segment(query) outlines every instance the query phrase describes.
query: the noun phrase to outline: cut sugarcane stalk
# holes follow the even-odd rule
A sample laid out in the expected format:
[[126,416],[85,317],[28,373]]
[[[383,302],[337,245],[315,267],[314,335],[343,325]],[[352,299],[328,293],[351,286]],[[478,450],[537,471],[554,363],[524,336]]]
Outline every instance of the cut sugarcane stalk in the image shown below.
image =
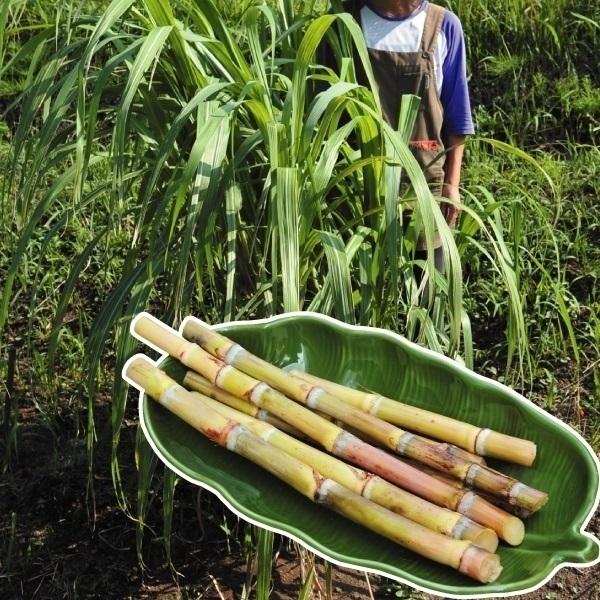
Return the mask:
[[[463,482],[447,474],[410,459],[404,459],[410,464],[421,471],[429,474],[435,478],[451,485],[457,489],[468,489]],[[478,492],[482,497],[503,509],[513,513],[521,519],[528,519],[533,513],[522,508],[511,505],[507,502],[497,497],[480,492]]]
[[[327,390],[349,403],[392,423],[459,446],[472,453],[499,458],[527,466],[533,463],[536,452],[536,445],[532,442],[499,433],[489,429],[484,429],[453,419],[372,394],[367,394],[347,388],[340,390],[336,387],[336,391]],[[185,338],[198,344],[213,355],[262,381],[271,381],[271,385],[294,399],[298,391],[298,386],[287,377],[281,377],[281,370],[247,351],[231,340],[211,329],[196,319],[187,318],[182,332]],[[319,382],[308,380],[308,382],[326,389],[326,385]]]
[[[497,535],[511,544],[520,543],[523,537],[523,523],[515,517],[497,508],[473,493],[455,489],[412,467],[381,450],[370,445],[284,396],[264,383],[253,378],[224,363],[195,344],[183,339],[173,330],[149,315],[144,314],[137,316],[131,327],[136,336],[160,351],[166,352],[219,387],[264,409],[289,423],[332,453],[434,503],[456,511],[472,519],[471,514],[491,515]],[[489,522],[473,519],[482,525],[487,526]]]
[[460,572],[484,583],[495,581],[501,570],[499,557],[465,540],[458,540],[436,533],[370,501],[330,479],[324,477],[315,470],[284,451],[268,444],[239,423],[220,414],[186,390],[148,360],[138,355],[129,361],[125,371],[128,378],[144,389],[148,395],[218,444],[252,461],[287,483],[306,497],[338,512],[350,519],[404,546],[425,557],[454,568]]
[[[399,489],[378,477],[370,475],[297,440],[260,421],[227,406],[223,406],[204,396],[204,401],[229,418],[234,418],[271,443],[291,453],[318,470],[324,475],[359,493],[367,494],[370,499],[394,511],[394,507],[405,516],[430,528],[452,536],[460,535],[462,539],[469,539],[492,552],[497,545],[497,536],[493,531],[481,527],[465,517],[432,504]],[[213,389],[207,381],[203,386],[209,396],[219,398],[218,388]],[[184,378],[184,385],[189,381],[198,381],[199,376],[193,374]],[[343,474],[341,479],[335,474],[339,469]]]
[[[189,319],[184,326],[183,335],[192,341],[205,345],[204,349],[219,358],[224,355],[226,363],[278,389],[294,400],[339,420],[399,454],[412,458],[465,481],[468,485],[505,499],[508,503],[532,512],[539,510],[547,501],[547,494],[488,467],[465,459],[448,444],[435,442],[408,432],[337,398],[319,386],[291,376],[284,371],[251,355],[237,344],[229,347],[212,345],[206,341],[208,329]],[[215,341],[233,344],[229,339],[219,336]]]
[[[297,437],[305,437],[302,433],[283,421],[263,410],[259,409],[253,405],[213,385],[205,378],[194,371],[187,371],[183,381],[184,387],[197,391],[230,407],[253,417],[257,419],[273,425],[279,429]],[[485,465],[485,460],[481,457],[475,455],[455,446],[447,446],[447,451],[459,458],[480,464]],[[316,410],[316,412],[328,420],[332,420],[330,416]],[[338,420],[333,421],[342,428],[343,426],[342,421]],[[353,433],[357,434],[357,430],[348,429]]]
[[512,505],[531,512],[535,512],[545,505],[548,499],[547,494],[523,483],[511,477],[486,466],[466,461],[455,455],[451,451],[447,452],[443,444],[433,444],[425,438],[408,433],[401,439],[404,446],[398,449],[399,453],[456,477],[470,486],[498,497]]
[[430,529],[457,539],[466,539],[491,552],[495,552],[498,545],[498,538],[493,530],[483,527],[463,515],[436,505],[394,486],[381,478],[349,465],[334,457],[302,442],[279,430],[275,427],[202,394],[197,394],[200,400],[227,418],[235,420],[265,441],[294,456],[326,477],[378,504]]
[[454,444],[472,453],[505,460],[525,466],[532,466],[536,455],[536,445],[530,441],[500,433],[486,428],[482,428],[423,409],[408,405],[392,399],[350,388],[301,371],[293,370],[291,374],[309,383],[319,386],[348,403],[384,420],[428,436]]
[[301,432],[284,421],[265,411],[219,388],[212,384],[205,378],[194,371],[187,371],[183,381],[184,387],[197,391],[212,399],[218,400],[219,402],[247,415],[270,424],[279,429],[297,437],[304,437]]

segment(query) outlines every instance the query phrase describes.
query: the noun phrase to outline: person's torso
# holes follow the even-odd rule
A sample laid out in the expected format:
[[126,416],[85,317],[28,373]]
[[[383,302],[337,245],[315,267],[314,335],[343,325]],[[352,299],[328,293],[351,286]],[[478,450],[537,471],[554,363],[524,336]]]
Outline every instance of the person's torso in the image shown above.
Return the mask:
[[438,183],[442,181],[445,156],[442,138],[443,112],[440,96],[442,66],[446,49],[441,30],[445,12],[443,8],[425,1],[419,8],[406,18],[387,18],[362,3],[354,2],[350,8],[361,26],[366,42],[384,116],[387,122],[394,128],[398,126],[402,95],[413,94],[420,98],[419,110],[410,139],[410,147],[429,181]]

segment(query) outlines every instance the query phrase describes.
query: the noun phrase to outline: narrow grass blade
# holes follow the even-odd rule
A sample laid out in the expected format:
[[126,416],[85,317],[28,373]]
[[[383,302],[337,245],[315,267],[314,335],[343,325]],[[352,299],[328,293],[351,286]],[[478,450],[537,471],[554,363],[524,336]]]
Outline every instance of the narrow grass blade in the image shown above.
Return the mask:
[[172,471],[168,467],[164,466],[164,472],[162,488],[162,502],[163,524],[163,544],[165,551],[167,563],[172,570],[174,570],[171,553],[172,525],[173,521],[174,501],[175,488],[179,480],[178,476]]
[[267,530],[262,528],[256,528],[257,546],[257,572],[256,595],[257,600],[269,600],[270,594],[274,536],[273,532]]
[[[313,565],[309,570],[309,571],[303,582],[299,593],[298,600],[310,600],[313,596],[313,587],[315,579],[315,569]],[[330,593],[327,597],[327,599],[331,597]]]
[[300,309],[299,289],[299,216],[298,212],[299,199],[298,170],[294,168],[280,168],[276,169],[276,222],[280,251],[283,306],[285,312],[296,311]]
[[136,433],[135,455],[137,471],[138,471],[137,494],[136,546],[136,550],[138,562],[142,568],[144,566],[143,555],[143,540],[146,523],[146,518],[149,506],[151,483],[157,462],[157,458],[152,448],[147,441],[141,428],[139,426]]
[[143,76],[160,53],[171,31],[170,26],[156,28],[150,32],[144,41],[132,66],[130,72],[117,113],[113,140],[114,156],[113,185],[117,196],[122,199],[123,177],[125,170],[125,150],[128,119],[131,105],[141,83]]
[[226,206],[227,241],[226,256],[226,285],[224,315],[224,323],[234,319],[234,312],[236,303],[235,294],[236,260],[236,242],[238,231],[238,220],[242,202],[242,197],[240,188],[237,183],[233,182],[228,188],[225,196]]
[[339,236],[332,232],[320,231],[319,234],[326,253],[328,270],[331,278],[330,280],[334,302],[334,312],[338,318],[348,323],[354,323],[353,296],[351,282],[350,272],[343,242]]

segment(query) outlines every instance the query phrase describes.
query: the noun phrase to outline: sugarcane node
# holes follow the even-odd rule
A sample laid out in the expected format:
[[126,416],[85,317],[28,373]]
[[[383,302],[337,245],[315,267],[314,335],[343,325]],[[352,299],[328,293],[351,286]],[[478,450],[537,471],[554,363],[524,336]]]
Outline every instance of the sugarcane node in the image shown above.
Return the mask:
[[492,553],[496,552],[499,544],[499,537],[492,529],[485,527],[479,525],[478,533],[471,537],[465,537],[462,539],[469,539],[476,545]]
[[461,558],[458,571],[472,578],[477,579],[483,583],[490,583],[496,580],[502,572],[502,567],[498,556],[485,551],[474,545],[470,545],[465,551]]
[[236,421],[229,420],[225,428],[217,429],[218,428],[206,427],[202,432],[212,441],[222,446],[226,444],[230,433],[238,424]]
[[223,361],[220,358],[209,355],[206,359],[214,364],[221,366],[223,368],[221,365]]
[[319,503],[320,499],[321,491],[321,487],[323,483],[327,478],[320,474],[317,470],[313,468],[312,471],[315,482],[315,492],[313,498],[313,502]]

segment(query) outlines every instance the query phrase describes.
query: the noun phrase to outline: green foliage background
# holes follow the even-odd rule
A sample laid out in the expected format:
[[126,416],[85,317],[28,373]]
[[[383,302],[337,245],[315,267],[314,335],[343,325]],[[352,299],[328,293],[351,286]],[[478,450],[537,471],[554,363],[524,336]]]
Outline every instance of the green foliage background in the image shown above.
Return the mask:
[[[141,436],[136,437],[140,479],[136,502],[122,479],[132,461],[119,444],[124,420],[136,417],[117,372],[137,347],[126,331],[131,316],[144,308],[175,324],[190,311],[210,322],[261,317],[287,310],[318,310],[350,322],[390,328],[517,387],[583,431],[597,449],[599,443],[600,361],[599,277],[600,93],[595,56],[600,26],[600,3],[474,0],[446,2],[462,19],[467,39],[476,135],[468,144],[463,190],[464,210],[456,232],[450,233],[405,144],[414,109],[408,101],[397,133],[382,123],[376,96],[355,83],[351,47],[365,51],[360,32],[349,20],[324,16],[325,2],[163,0],[92,2],[2,0],[0,4],[1,175],[0,312],[2,379],[7,379],[9,347],[17,348],[19,394],[47,427],[58,432],[58,415],[67,415],[76,437],[85,436],[93,497],[94,451],[108,443],[113,483],[120,506],[137,520],[140,559],[148,492],[161,476]],[[402,221],[402,203],[416,199],[422,228],[431,240],[435,222],[442,231],[448,268],[445,277],[434,273],[431,260],[423,265],[434,281],[425,297],[413,273],[416,232]],[[17,407],[5,400],[4,469],[9,469],[17,457],[20,422]],[[340,76],[317,65],[315,52],[323,36],[329,36],[337,52]],[[169,531],[175,478],[165,473],[165,528]],[[396,198],[399,179],[412,181],[414,198]],[[112,404],[108,421],[94,417],[109,397]]]

